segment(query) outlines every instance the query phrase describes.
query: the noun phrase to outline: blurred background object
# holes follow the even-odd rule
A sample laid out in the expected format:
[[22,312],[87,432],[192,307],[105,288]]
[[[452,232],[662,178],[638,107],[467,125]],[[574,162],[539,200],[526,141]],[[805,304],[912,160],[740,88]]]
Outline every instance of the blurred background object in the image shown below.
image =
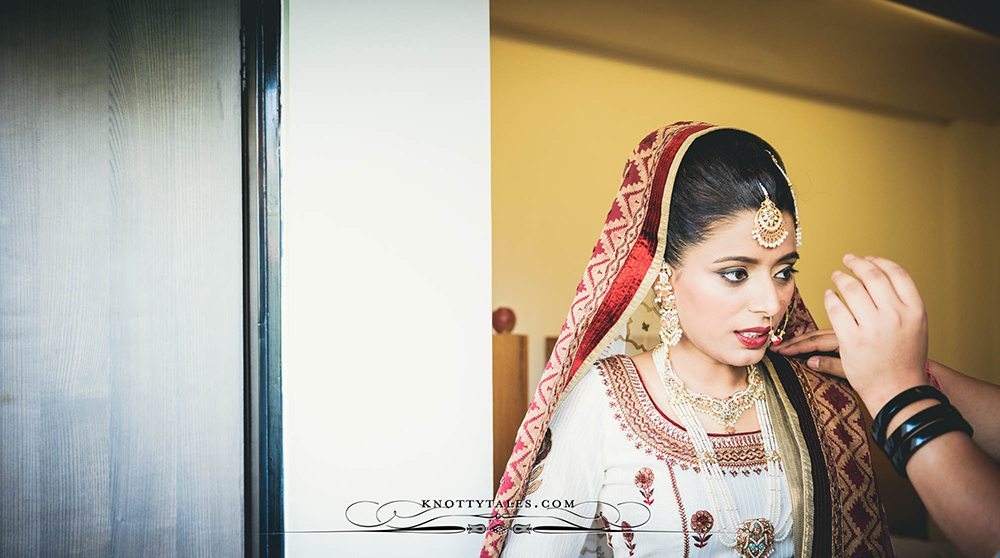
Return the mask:
[[511,332],[516,324],[516,317],[514,313],[510,308],[504,307],[495,309],[492,315],[492,325],[495,332],[503,334]]
[[500,476],[504,470],[516,439],[517,431],[526,412],[529,398],[528,381],[528,340],[526,336],[511,333],[517,318],[510,308],[502,307],[493,311],[493,326],[496,333],[493,337],[493,471],[494,487],[499,485]]

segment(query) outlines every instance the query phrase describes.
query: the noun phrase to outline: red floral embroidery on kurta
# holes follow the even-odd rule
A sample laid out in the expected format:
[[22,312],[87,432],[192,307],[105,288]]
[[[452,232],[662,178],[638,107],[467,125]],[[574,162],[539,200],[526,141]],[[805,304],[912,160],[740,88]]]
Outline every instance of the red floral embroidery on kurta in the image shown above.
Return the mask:
[[644,498],[644,503],[647,505],[652,505],[654,501],[653,496],[654,490],[652,486],[655,478],[651,469],[647,467],[643,467],[637,471],[634,480],[635,484]]
[[623,537],[625,541],[625,545],[629,551],[629,556],[634,556],[636,545],[634,541],[634,534],[631,529],[631,525],[626,521],[622,521],[621,526],[623,533]]
[[698,510],[692,516],[690,522],[692,529],[697,533],[694,537],[695,541],[695,546],[699,548],[704,548],[708,543],[711,536],[710,532],[714,525],[714,517],[706,510]]

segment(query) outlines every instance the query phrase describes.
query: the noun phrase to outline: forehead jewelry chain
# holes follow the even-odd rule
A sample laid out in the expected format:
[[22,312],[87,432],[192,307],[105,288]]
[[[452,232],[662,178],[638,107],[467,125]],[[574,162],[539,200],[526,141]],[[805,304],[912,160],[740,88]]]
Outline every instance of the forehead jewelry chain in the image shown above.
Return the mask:
[[792,186],[792,182],[782,166],[778,162],[774,153],[768,152],[773,162],[787,182],[793,203],[795,234],[795,242],[796,248],[800,247],[802,243],[802,235],[799,217],[799,212],[797,206],[797,202],[794,189]]

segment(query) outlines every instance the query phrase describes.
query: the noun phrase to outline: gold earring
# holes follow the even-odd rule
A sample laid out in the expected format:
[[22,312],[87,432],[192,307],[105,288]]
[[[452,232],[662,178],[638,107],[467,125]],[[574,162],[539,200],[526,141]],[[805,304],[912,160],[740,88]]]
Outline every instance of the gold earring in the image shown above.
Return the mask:
[[664,264],[663,268],[659,271],[658,281],[654,287],[656,294],[655,301],[659,309],[660,321],[659,337],[661,346],[675,346],[680,340],[683,332],[680,324],[673,291],[670,281],[672,271],[668,264]]

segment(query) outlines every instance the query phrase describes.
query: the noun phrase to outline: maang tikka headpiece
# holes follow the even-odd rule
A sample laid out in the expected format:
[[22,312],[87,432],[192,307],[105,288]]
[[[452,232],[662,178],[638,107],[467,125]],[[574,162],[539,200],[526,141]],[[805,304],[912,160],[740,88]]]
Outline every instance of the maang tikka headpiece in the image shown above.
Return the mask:
[[758,183],[765,197],[755,215],[752,236],[760,245],[766,248],[774,248],[782,244],[788,235],[788,231],[784,229],[784,220],[781,211],[771,199],[763,184]]
[[[754,229],[751,236],[764,248],[774,248],[782,244],[787,237],[788,232],[783,228],[784,220],[781,211],[771,199],[765,187],[759,181],[759,185],[764,195],[764,199],[754,218]],[[797,203],[791,181],[773,153],[768,152],[773,162],[787,182],[793,201],[795,236],[795,244],[797,248],[801,246],[801,231]]]

